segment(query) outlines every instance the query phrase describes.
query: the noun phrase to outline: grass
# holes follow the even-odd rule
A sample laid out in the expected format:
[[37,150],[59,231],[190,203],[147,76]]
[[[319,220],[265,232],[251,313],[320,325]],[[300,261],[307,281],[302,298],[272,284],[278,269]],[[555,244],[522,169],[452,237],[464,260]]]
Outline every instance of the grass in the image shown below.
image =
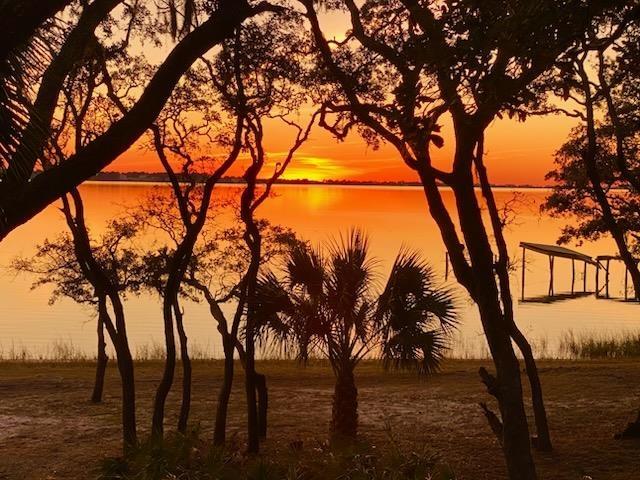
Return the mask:
[[[77,362],[84,363],[96,360],[96,355],[87,353],[87,351],[75,344],[72,340],[58,339],[43,348],[37,349],[31,348],[23,344],[12,342],[7,346],[0,343],[0,362],[15,363],[19,362],[42,363],[72,363]],[[136,346],[133,357],[138,361],[159,361],[164,360],[166,356],[164,343],[152,342]],[[209,347],[195,342],[189,342],[189,355],[192,360],[216,360]],[[109,358],[116,358],[113,349],[108,349]]]
[[567,358],[578,359],[609,359],[632,358],[640,358],[640,333],[627,332],[619,335],[604,335],[584,334],[577,336],[572,332],[568,332],[562,336],[560,343],[560,350]]
[[0,343],[0,362],[84,362],[95,360],[95,356],[88,355],[84,350],[74,344],[72,340],[64,340],[60,339],[54,341],[43,350],[36,352],[22,344],[17,344],[13,342],[8,346],[4,346]]

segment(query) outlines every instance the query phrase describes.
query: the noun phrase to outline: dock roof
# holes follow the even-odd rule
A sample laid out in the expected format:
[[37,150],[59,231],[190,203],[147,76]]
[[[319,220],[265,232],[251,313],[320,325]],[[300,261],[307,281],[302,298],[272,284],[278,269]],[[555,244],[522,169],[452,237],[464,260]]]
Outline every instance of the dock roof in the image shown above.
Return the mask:
[[526,242],[520,242],[520,247],[527,249],[543,254],[553,256],[567,258],[586,262],[593,265],[598,264],[590,256],[561,246]]

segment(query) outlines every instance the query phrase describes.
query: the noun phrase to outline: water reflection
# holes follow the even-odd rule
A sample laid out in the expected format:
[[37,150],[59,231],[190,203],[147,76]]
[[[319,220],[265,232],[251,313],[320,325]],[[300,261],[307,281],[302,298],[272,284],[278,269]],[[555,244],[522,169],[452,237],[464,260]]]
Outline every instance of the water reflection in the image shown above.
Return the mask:
[[[437,228],[428,214],[421,188],[338,186],[313,186],[278,186],[273,197],[260,208],[258,215],[292,228],[301,236],[314,242],[322,241],[352,226],[364,228],[371,236],[371,250],[380,262],[382,270],[390,268],[393,255],[402,244],[422,250],[437,273],[444,277],[445,253]],[[638,329],[638,305],[580,295],[571,295],[571,261],[556,260],[554,289],[560,298],[541,303],[529,300],[543,298],[548,292],[548,259],[541,255],[527,255],[526,301],[516,302],[516,321],[542,353],[552,355],[557,351],[560,339],[567,332],[621,333]],[[52,306],[48,305],[49,292],[45,289],[29,290],[31,282],[25,275],[18,278],[3,268],[0,284],[5,315],[0,323],[0,345],[6,357],[7,351],[23,348],[42,355],[50,354],[54,341],[73,342],[76,347],[89,353],[95,349],[93,310],[64,299]],[[540,215],[539,208],[546,192],[538,189],[518,190],[516,203],[513,189],[496,189],[496,198],[500,206],[510,202],[513,209],[512,220],[506,232],[509,249],[516,262],[512,277],[513,295],[521,299],[519,242],[554,243],[567,219],[555,219]],[[93,233],[100,234],[107,221],[142,200],[157,187],[146,184],[95,183],[83,185],[81,191],[85,200],[88,224]],[[53,238],[64,229],[62,214],[52,205],[32,221],[18,229],[0,244],[0,263],[5,267],[15,255],[30,255],[35,245],[48,237]],[[134,351],[146,348],[153,343],[161,343],[163,339],[160,305],[156,296],[143,295],[127,300],[130,336]],[[485,351],[484,340],[475,307],[459,289],[459,302],[463,321],[454,341],[453,354],[457,356],[477,356]],[[222,352],[215,328],[205,305],[186,302],[186,326],[193,343],[212,355],[221,356]],[[605,238],[577,248],[589,256],[615,253],[614,244]],[[610,291],[612,296],[623,298],[623,273],[618,265],[612,264]],[[217,190],[220,197],[232,195],[237,186],[222,186]],[[590,267],[587,277],[587,290],[593,291],[595,280]],[[583,284],[582,269],[578,267],[575,282],[579,290]],[[450,192],[444,191],[444,198],[449,207],[454,200]],[[234,221],[228,218],[219,221]]]

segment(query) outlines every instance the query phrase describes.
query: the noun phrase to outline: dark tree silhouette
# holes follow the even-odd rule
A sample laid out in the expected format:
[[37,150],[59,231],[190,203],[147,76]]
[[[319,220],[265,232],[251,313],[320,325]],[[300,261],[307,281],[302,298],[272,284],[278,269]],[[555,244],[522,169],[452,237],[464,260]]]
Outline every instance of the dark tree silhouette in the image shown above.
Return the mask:
[[90,305],[96,310],[98,330],[98,363],[93,399],[97,400],[101,393],[106,357],[103,329],[107,330],[116,352],[122,387],[122,421],[124,446],[125,450],[137,443],[134,372],[133,361],[128,343],[123,303],[125,295],[139,292],[139,279],[141,271],[140,257],[132,241],[137,233],[133,223],[118,220],[110,222],[104,234],[97,239],[91,239],[85,223],[82,197],[74,190],[64,201],[63,211],[71,234],[63,234],[52,241],[47,240],[37,247],[36,254],[31,258],[15,259],[12,266],[15,270],[32,274],[36,276],[33,288],[43,285],[54,285],[51,302],[64,295],[79,303]]
[[[301,108],[305,99],[304,93],[298,87],[308,74],[303,69],[304,51],[300,47],[304,40],[299,34],[300,20],[293,16],[279,16],[265,22],[248,22],[238,30],[234,39],[224,43],[223,52],[213,61],[204,63],[221,97],[223,111],[242,122],[242,149],[250,158],[243,177],[245,186],[240,199],[240,218],[245,228],[243,239],[250,254],[247,268],[237,290],[238,306],[228,335],[223,334],[225,353],[225,379],[220,393],[214,440],[217,444],[224,441],[227,409],[233,376],[233,350],[238,349],[245,370],[248,432],[248,452],[258,453],[260,437],[266,436],[267,395],[266,378],[255,370],[255,287],[263,255],[262,235],[254,213],[270,195],[274,183],[282,176],[298,150],[308,138],[318,114],[313,114],[306,125],[300,125],[289,118]],[[294,131],[293,140],[289,149],[270,171],[266,171],[268,165],[264,142],[267,121],[280,123]],[[244,317],[244,348],[237,342],[240,322]],[[258,179],[266,176],[264,188],[259,188]]]
[[[234,354],[236,350],[243,367],[246,363],[246,353],[240,335],[246,304],[237,301],[233,318],[228,318],[222,309],[223,305],[238,300],[251,255],[243,239],[244,230],[238,221],[238,226],[221,229],[213,229],[209,227],[203,236],[206,240],[196,248],[186,274],[184,284],[191,298],[203,298],[208,305],[212,317],[217,325],[217,329],[221,336],[225,358],[224,372],[217,405],[213,441],[215,445],[223,445],[226,439],[227,414],[234,374]],[[262,245],[260,264],[263,268],[277,262],[296,241],[293,232],[271,224],[264,220],[257,220],[257,224],[261,235]],[[266,380],[262,374],[256,374],[259,378],[257,387],[259,427],[261,438],[266,437]]]
[[332,242],[323,248],[313,249],[304,243],[294,247],[286,258],[282,279],[272,272],[262,276],[258,288],[257,310],[264,330],[273,337],[273,341],[294,352],[304,362],[311,356],[320,356],[328,358],[336,378],[332,407],[331,436],[334,440],[354,439],[357,435],[358,407],[355,368],[366,356],[381,354],[385,367],[412,368],[425,375],[437,370],[447,348],[447,337],[456,324],[456,313],[452,292],[436,284],[432,270],[417,253],[403,250],[397,256],[383,290],[376,292],[375,260],[370,256],[368,240],[362,231],[353,230],[346,236]]
[[[563,113],[578,118],[582,124],[572,132],[572,136],[558,153],[557,162],[560,167],[546,177],[559,183],[545,206],[554,213],[572,212],[586,220],[577,227],[565,229],[563,241],[573,238],[594,238],[606,232],[614,238],[620,256],[631,276],[636,297],[640,294],[640,272],[634,250],[636,226],[632,212],[637,210],[637,196],[640,192],[640,176],[638,172],[638,118],[640,106],[632,92],[638,80],[637,68],[640,6],[631,3],[605,16],[584,33],[584,37],[576,50],[558,60],[559,74],[552,81],[555,91],[574,106],[570,109],[557,109]],[[603,113],[603,121],[597,121],[598,112]],[[624,190],[629,193],[623,194],[618,190]]]
[[[536,81],[551,68],[558,57],[576,44],[591,21],[593,13],[607,3],[587,6],[578,1],[522,3],[506,2],[423,2],[408,0],[356,3],[350,0],[332,2],[327,5],[341,7],[350,13],[352,27],[345,41],[330,43],[324,36],[314,0],[301,0],[319,51],[319,61],[329,76],[339,87],[332,95],[324,95],[325,114],[321,122],[339,138],[344,138],[356,125],[373,141],[380,139],[393,145],[405,163],[418,174],[423,186],[429,209],[439,228],[457,278],[477,305],[498,377],[492,380],[502,419],[502,442],[510,478],[536,479],[523,401],[519,365],[510,340],[515,340],[525,357],[532,390],[539,446],[550,450],[551,445],[539,380],[529,345],[515,324],[508,281],[508,263],[500,222],[496,221],[495,206],[486,169],[482,163],[484,130],[495,118],[504,114],[517,115],[520,107],[537,100]],[[455,135],[455,151],[450,172],[433,167],[430,148],[443,146],[439,123],[445,113],[451,119]],[[479,171],[485,202],[491,214],[490,229],[498,247],[499,261],[495,262],[489,234],[481,216],[480,205],[474,191],[474,169]],[[438,187],[439,182],[452,187],[456,202],[458,227],[444,203]]]
[[[554,216],[572,216],[572,223],[563,227],[559,242],[566,243],[573,241],[596,240],[603,236],[613,235],[622,259],[631,260],[632,281],[637,270],[638,238],[640,226],[635,214],[640,208],[638,196],[621,177],[616,165],[615,141],[612,137],[610,127],[601,126],[595,130],[597,146],[593,161],[596,166],[596,175],[588,174],[585,162],[585,153],[588,149],[588,141],[584,127],[575,128],[570,138],[556,154],[556,169],[547,174],[546,178],[554,182],[553,192],[548,196],[542,207],[545,211]],[[639,155],[633,151],[638,147],[629,145],[626,149],[630,165],[634,165]],[[593,185],[593,177],[599,181],[597,189]]]
[[[156,438],[161,438],[163,430],[165,403],[173,382],[176,359],[176,350],[174,334],[174,325],[178,329],[181,348],[183,371],[183,394],[178,426],[180,432],[185,433],[189,414],[191,389],[190,385],[191,369],[187,347],[187,338],[182,322],[182,315],[179,303],[179,295],[184,277],[200,234],[205,226],[215,187],[220,179],[236,161],[242,149],[243,116],[239,116],[233,120],[230,132],[222,132],[217,141],[213,139],[209,147],[213,150],[226,147],[228,151],[217,166],[214,158],[204,159],[203,171],[206,179],[203,184],[197,184],[193,174],[197,164],[191,153],[195,142],[209,135],[209,123],[194,126],[187,117],[189,110],[193,108],[192,99],[198,85],[191,82],[188,88],[178,88],[160,120],[160,124],[153,127],[153,146],[169,178],[177,208],[181,231],[175,239],[175,246],[167,266],[167,275],[162,284],[163,314],[167,357],[163,376],[155,397],[152,432]],[[169,157],[169,151],[182,162],[182,173],[176,173]],[[206,95],[212,95],[210,89]]]
[[[36,163],[33,155],[19,156],[12,155],[6,160],[0,184],[0,239],[4,237],[15,228],[28,220],[48,205],[104,168],[142,136],[158,115],[173,89],[183,75],[197,59],[225,39],[233,35],[235,28],[248,18],[269,11],[283,11],[280,7],[263,2],[253,5],[245,0],[221,0],[205,10],[205,18],[194,28],[183,36],[180,41],[157,69],[132,107],[107,130],[70,157],[64,163],[40,173],[35,170]],[[84,53],[85,40],[96,38],[89,36],[108,12],[119,3],[112,0],[99,0],[90,4],[83,13],[87,20],[76,25],[79,39],[65,46],[76,48],[81,43]],[[67,72],[62,68],[58,70],[54,65],[69,66],[69,59],[57,52],[48,68],[55,70],[55,82],[42,82],[35,99],[46,97],[48,105],[54,104]],[[44,140],[41,136],[38,142],[29,141],[31,153],[40,153]],[[40,129],[48,133],[49,124],[44,114],[40,119]],[[72,64],[78,61],[76,57],[71,59]]]
[[[135,394],[133,359],[129,347],[124,316],[123,299],[125,292],[138,290],[136,276],[139,265],[135,252],[130,243],[136,232],[134,226],[127,222],[111,222],[107,232],[96,244],[91,238],[86,226],[83,201],[78,189],[74,189],[62,198],[62,208],[71,236],[61,237],[60,251],[45,244],[38,252],[49,251],[53,253],[49,270],[45,269],[47,256],[38,255],[41,265],[41,283],[52,282],[60,285],[72,294],[76,294],[75,300],[84,303],[94,303],[97,309],[98,325],[98,363],[92,400],[101,401],[107,359],[104,332],[106,327],[115,349],[122,386],[123,411],[123,444],[126,449],[136,443]],[[87,55],[84,64],[75,66],[73,75],[66,78],[61,89],[62,93],[57,106],[58,115],[53,119],[48,143],[38,160],[44,170],[51,169],[64,162],[68,153],[80,150],[96,135],[108,128],[108,119],[114,110],[104,103],[104,98],[97,92],[109,81],[102,71],[104,57],[99,55]],[[86,296],[86,284],[93,288],[92,296]],[[70,256],[64,259],[63,252],[75,254],[75,258]],[[109,312],[109,303],[115,319],[115,324]],[[59,271],[51,273],[57,262]],[[46,279],[45,270],[51,277]],[[72,249],[66,243],[72,242]]]
[[[552,83],[557,94],[573,104],[571,108],[554,110],[578,118],[581,122],[556,157],[557,168],[546,176],[558,183],[544,206],[546,210],[559,215],[571,213],[581,219],[578,226],[565,228],[561,240],[578,239],[593,239],[605,234],[611,235],[617,247],[619,255],[631,277],[636,301],[640,295],[640,270],[638,266],[638,232],[640,228],[637,218],[640,190],[640,132],[639,128],[640,108],[638,90],[640,50],[638,46],[640,37],[640,6],[635,2],[628,2],[606,15],[585,32],[577,48],[561,58],[558,63],[559,74]],[[617,436],[621,438],[640,438],[640,410],[638,416]]]

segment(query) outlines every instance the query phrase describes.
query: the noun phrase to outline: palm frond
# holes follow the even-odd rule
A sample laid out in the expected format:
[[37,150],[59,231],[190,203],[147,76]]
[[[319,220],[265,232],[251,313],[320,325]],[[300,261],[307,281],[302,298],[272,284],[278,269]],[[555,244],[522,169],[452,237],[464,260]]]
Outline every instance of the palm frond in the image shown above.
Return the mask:
[[338,315],[343,317],[349,321],[353,321],[356,317],[361,302],[367,299],[374,275],[373,271],[374,263],[369,254],[369,242],[365,233],[359,229],[351,229],[346,236],[341,235],[338,239],[334,239],[329,245],[329,271],[327,275],[327,295],[329,307]]
[[387,367],[408,368],[416,367],[419,373],[431,373],[441,360],[446,347],[445,339],[457,325],[457,312],[454,295],[449,289],[437,287],[432,270],[418,252],[402,249],[396,258],[385,288],[378,299],[375,320],[382,333],[383,355],[383,362]]
[[324,261],[319,251],[315,251],[308,244],[296,244],[291,248],[285,261],[285,269],[288,282],[291,287],[303,287],[312,297],[317,297],[321,295],[324,289],[325,273]]
[[[51,19],[22,44],[17,46],[5,54],[0,60],[0,173],[10,165],[18,171],[21,167],[19,158],[14,158],[14,154],[20,145],[26,150],[36,150],[40,147],[31,139],[24,135],[26,125],[31,121],[36,128],[48,131],[49,125],[38,125],[38,118],[31,118],[30,110],[34,94],[33,86],[38,84],[45,67],[51,60],[51,48],[60,40],[53,32],[58,31],[48,25],[55,21]],[[28,177],[32,172],[19,172]]]
[[[346,235],[332,241],[324,251],[312,250],[306,243],[292,247],[285,263],[285,278],[277,293],[264,292],[273,298],[288,295],[288,311],[279,306],[278,321],[283,322],[283,335],[278,339],[290,349],[297,348],[297,357],[304,361],[314,351],[323,352],[334,363],[345,359],[354,364],[379,346],[384,365],[388,368],[410,368],[426,375],[437,370],[447,349],[447,340],[457,321],[457,312],[453,293],[437,284],[433,272],[427,263],[417,252],[403,249],[399,252],[384,290],[377,298],[374,294],[374,262],[369,255],[369,242],[362,230],[353,229]],[[269,280],[275,284],[279,280],[274,276]]]
[[427,312],[429,316],[434,317],[439,323],[440,328],[447,333],[449,333],[456,328],[459,322],[458,311],[456,305],[456,297],[452,290],[446,288],[442,288],[438,290],[432,290],[427,293],[421,301],[419,307],[422,312]]
[[259,277],[256,287],[254,303],[255,323],[256,329],[265,337],[268,330],[268,336],[275,336],[279,338],[285,338],[289,332],[289,326],[281,320],[280,314],[290,314],[293,307],[293,305],[287,292],[283,286],[271,271]]
[[419,253],[403,248],[399,253],[395,260],[385,288],[379,298],[377,308],[376,317],[379,322],[388,323],[392,329],[398,330],[403,328],[428,324],[435,317],[440,323],[441,328],[448,330],[455,327],[457,320],[457,311],[455,305],[455,297],[452,291],[446,288],[436,286],[432,269]]
[[382,354],[383,366],[387,368],[416,370],[419,374],[426,375],[437,372],[448,348],[445,334],[441,330],[413,331],[404,330],[391,336],[384,345]]

